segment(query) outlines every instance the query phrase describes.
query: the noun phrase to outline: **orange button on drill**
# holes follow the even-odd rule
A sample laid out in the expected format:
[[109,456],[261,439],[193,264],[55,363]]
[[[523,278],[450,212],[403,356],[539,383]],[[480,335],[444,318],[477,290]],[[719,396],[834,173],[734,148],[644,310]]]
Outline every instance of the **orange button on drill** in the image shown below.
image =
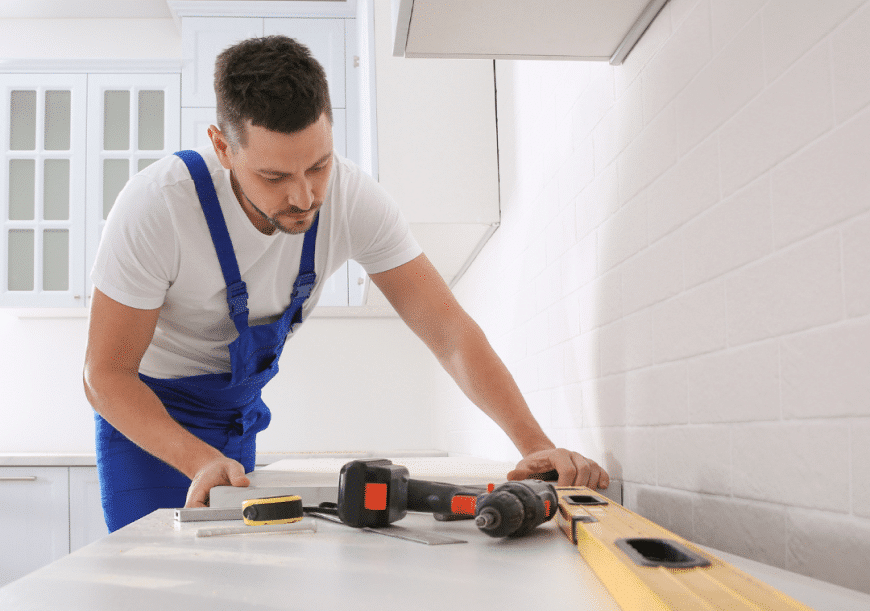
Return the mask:
[[387,483],[366,483],[364,494],[364,508],[368,510],[378,511],[385,510],[387,506]]

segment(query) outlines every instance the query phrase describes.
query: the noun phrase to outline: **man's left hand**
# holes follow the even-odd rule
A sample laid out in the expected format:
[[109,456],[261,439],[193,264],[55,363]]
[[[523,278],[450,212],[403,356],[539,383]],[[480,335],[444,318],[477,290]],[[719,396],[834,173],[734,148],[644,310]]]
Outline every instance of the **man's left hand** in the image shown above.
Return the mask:
[[558,472],[558,486],[586,486],[590,488],[608,488],[610,481],[609,476],[605,470],[594,461],[574,452],[560,448],[534,452],[525,457],[517,464],[516,468],[507,475],[507,480],[519,480],[526,479],[535,474],[539,474],[554,470]]

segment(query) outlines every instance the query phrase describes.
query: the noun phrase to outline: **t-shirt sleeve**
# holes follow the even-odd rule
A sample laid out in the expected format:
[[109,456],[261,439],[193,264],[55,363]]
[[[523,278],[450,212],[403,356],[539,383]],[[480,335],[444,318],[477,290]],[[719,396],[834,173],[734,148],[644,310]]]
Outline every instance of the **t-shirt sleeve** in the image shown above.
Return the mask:
[[107,218],[91,275],[94,286],[109,297],[125,305],[139,309],[154,309],[163,305],[166,292],[177,272],[178,249],[172,219],[162,194],[156,184],[145,176],[137,175],[122,190]]
[[402,214],[397,204],[381,185],[360,170],[358,174],[357,196],[354,204],[349,210],[351,257],[359,263],[369,275],[392,269],[410,261],[422,253],[422,249],[412,235],[409,224]]

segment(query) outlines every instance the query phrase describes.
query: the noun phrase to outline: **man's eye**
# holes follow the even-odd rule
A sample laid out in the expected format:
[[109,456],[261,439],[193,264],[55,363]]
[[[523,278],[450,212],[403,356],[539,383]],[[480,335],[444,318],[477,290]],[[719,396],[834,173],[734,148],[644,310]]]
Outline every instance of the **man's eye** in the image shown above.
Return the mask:
[[270,183],[275,184],[281,182],[283,179],[283,177],[276,177],[274,178],[264,177],[265,180]]

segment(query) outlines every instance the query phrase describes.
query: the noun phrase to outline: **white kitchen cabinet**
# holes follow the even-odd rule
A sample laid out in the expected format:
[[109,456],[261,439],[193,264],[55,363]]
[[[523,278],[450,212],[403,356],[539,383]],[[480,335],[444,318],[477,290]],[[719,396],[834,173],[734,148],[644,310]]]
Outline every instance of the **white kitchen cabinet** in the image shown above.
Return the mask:
[[182,38],[182,107],[207,107],[214,108],[216,104],[214,90],[214,62],[217,55],[225,48],[238,41],[263,35],[263,20],[259,18],[187,17],[181,20]]
[[348,123],[356,124],[356,120],[347,115],[357,115],[358,109],[346,101],[347,82],[354,77],[346,75],[347,53],[346,46],[345,19],[285,18],[183,17],[182,21],[182,46],[184,55],[182,65],[182,143],[187,149],[207,143],[207,127],[216,122],[213,77],[216,57],[221,51],[235,42],[254,36],[282,34],[295,38],[307,46],[326,71],[334,117],[333,134],[337,151],[357,161],[348,151],[347,138]]
[[99,480],[97,468],[92,466],[75,466],[69,468],[69,547],[72,552],[107,535],[108,531],[105,521],[101,503]]
[[24,308],[43,307],[87,307],[91,285],[88,276],[95,257],[104,221],[117,195],[129,177],[157,159],[179,148],[180,81],[178,74],[99,74],[0,74],[3,115],[0,125],[0,248],[0,306]]
[[[213,78],[215,59],[221,51],[235,42],[254,36],[282,34],[298,40],[309,48],[313,56],[323,65],[329,85],[333,116],[333,135],[335,148],[339,154],[359,163],[359,124],[360,104],[356,94],[358,90],[355,73],[353,19],[333,17],[255,17],[183,16],[181,20],[183,57],[182,70],[182,104],[181,127],[183,148],[194,148],[208,144],[207,128],[216,123]],[[362,305],[366,278],[360,266],[354,262],[348,262],[327,279],[318,304],[322,306],[337,306]]]
[[68,469],[64,467],[0,467],[0,541],[0,587],[69,553],[69,492]]
[[80,74],[0,74],[0,106],[3,110],[0,125],[0,259],[0,304],[9,307],[74,307],[83,305],[85,290],[85,202],[87,76]]
[[0,580],[0,587],[107,535],[100,499],[99,483],[96,466],[39,466],[12,466],[0,467]]
[[345,69],[346,59],[346,19],[306,18],[265,18],[264,23],[264,36],[278,34],[288,36],[307,46],[324,68],[329,86],[330,100],[333,108],[347,108],[346,97],[346,85],[347,77]]

